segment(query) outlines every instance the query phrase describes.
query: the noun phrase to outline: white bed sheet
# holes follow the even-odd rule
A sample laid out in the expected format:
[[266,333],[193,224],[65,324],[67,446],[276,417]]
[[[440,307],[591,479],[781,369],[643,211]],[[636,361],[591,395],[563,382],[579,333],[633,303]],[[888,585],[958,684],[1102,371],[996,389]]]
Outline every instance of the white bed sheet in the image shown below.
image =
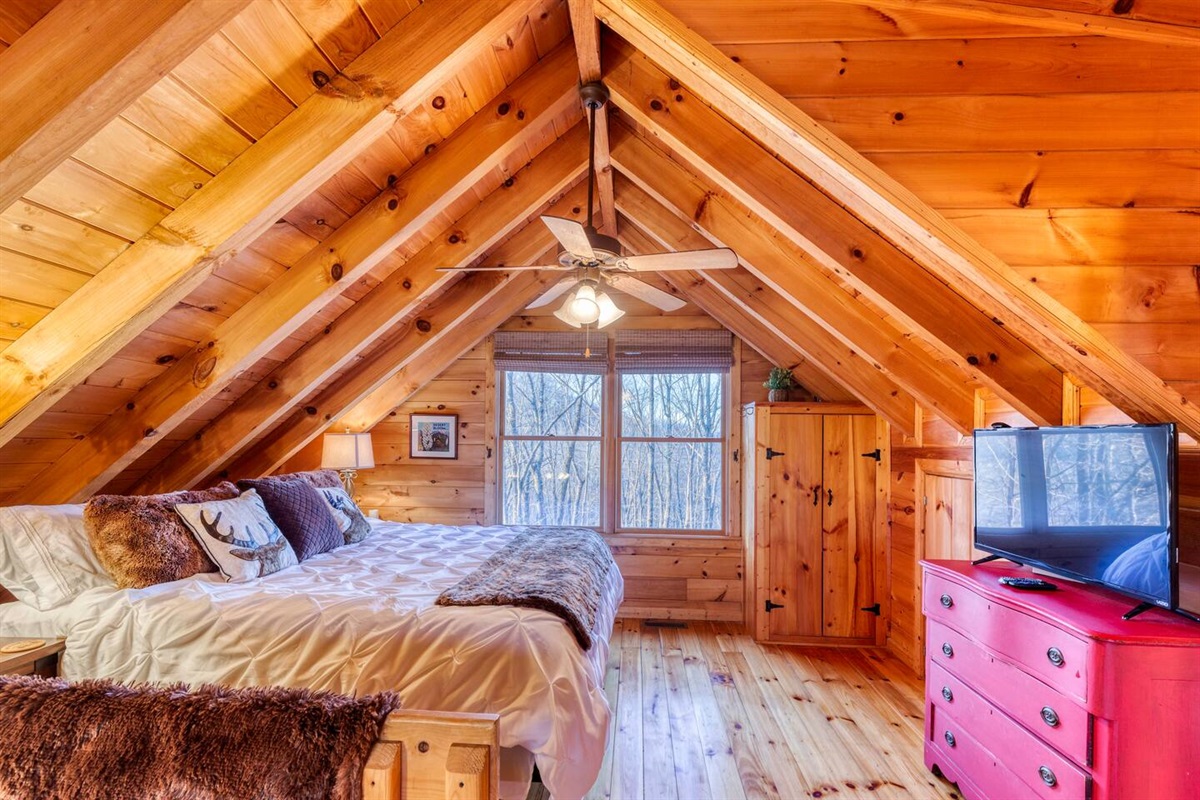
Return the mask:
[[127,682],[138,681],[300,686],[356,694],[392,689],[399,693],[406,708],[499,713],[501,746],[532,751],[546,786],[557,800],[580,797],[589,790],[602,762],[610,714],[603,688],[610,633],[623,592],[623,580],[615,566],[608,579],[590,651],[582,651],[562,620],[544,611],[511,607],[439,607],[433,600],[513,538],[516,528],[373,522],[374,533],[361,543],[342,547],[270,576],[243,584],[226,583],[213,573],[139,590],[91,589],[61,608],[31,614],[7,609],[0,616],[0,628],[14,635],[61,636],[68,638],[60,669],[65,678],[105,677]]

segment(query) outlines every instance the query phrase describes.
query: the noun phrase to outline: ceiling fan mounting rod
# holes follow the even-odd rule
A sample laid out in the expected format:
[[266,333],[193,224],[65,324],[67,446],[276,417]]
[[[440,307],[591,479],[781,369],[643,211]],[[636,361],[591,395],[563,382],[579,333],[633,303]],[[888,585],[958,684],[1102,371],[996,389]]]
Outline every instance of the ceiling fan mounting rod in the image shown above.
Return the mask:
[[596,111],[606,103],[609,97],[609,92],[602,82],[594,81],[580,85],[580,95],[589,112],[589,163],[587,197],[588,210],[587,219],[587,228],[594,230],[593,217],[593,204],[595,181],[595,150],[596,128]]

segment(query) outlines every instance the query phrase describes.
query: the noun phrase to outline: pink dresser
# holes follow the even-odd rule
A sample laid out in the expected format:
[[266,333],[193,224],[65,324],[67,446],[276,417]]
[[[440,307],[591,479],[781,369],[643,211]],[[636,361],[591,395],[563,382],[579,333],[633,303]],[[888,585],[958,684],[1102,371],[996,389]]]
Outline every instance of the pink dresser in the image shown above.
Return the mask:
[[1035,798],[1070,800],[1181,800],[1200,797],[1200,624],[1154,609],[1126,622],[1120,617],[1137,602],[1114,593],[1048,577],[1060,587],[1056,592],[1014,591],[996,582],[1004,575],[1031,575],[1030,570],[992,564],[977,566],[958,561],[924,561],[923,609],[926,616],[926,765],[956,782],[967,800]]

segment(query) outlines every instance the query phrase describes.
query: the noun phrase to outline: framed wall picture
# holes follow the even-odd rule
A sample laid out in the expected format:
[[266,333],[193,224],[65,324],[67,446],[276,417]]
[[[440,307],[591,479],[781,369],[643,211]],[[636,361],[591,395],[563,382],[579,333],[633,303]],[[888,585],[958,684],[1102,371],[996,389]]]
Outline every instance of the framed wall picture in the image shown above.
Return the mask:
[[458,414],[417,414],[410,414],[410,458],[457,459],[458,453],[457,431],[458,425]]

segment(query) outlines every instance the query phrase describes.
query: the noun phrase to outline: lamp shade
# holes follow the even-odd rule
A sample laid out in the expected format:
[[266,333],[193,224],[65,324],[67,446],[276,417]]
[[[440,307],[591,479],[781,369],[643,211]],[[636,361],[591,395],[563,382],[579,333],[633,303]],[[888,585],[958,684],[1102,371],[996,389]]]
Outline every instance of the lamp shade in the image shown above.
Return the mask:
[[371,437],[370,433],[336,433],[324,435],[321,468],[344,469],[369,469],[375,466]]

